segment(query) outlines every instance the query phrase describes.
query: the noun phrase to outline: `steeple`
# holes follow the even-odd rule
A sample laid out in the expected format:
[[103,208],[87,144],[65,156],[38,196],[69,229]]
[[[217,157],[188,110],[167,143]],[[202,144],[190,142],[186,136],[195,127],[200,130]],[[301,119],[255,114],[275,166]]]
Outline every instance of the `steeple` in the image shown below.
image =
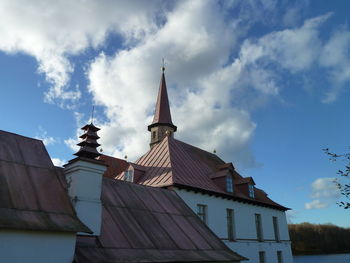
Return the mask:
[[94,126],[92,122],[90,124],[86,125],[80,129],[84,130],[84,134],[79,137],[83,140],[78,144],[76,145],[80,146],[80,148],[78,152],[73,155],[75,155],[79,157],[84,157],[88,158],[93,159],[101,155],[97,150],[96,148],[101,145],[96,140],[100,138],[97,134],[97,131],[100,130],[98,127]]
[[170,110],[166,84],[164,70],[165,72],[165,68],[163,64],[162,68],[162,73],[160,83],[157,100],[155,112],[152,124],[148,126],[148,129],[151,133],[151,141],[150,145],[151,147],[156,144],[160,142],[166,136],[167,130],[171,137],[177,128],[172,122]]

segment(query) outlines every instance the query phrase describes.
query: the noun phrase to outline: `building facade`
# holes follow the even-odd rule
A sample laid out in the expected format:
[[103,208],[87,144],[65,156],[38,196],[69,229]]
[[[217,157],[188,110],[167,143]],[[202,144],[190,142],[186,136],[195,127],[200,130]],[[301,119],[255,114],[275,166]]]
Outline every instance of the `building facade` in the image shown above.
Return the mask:
[[98,137],[96,133],[99,129],[92,124],[83,127],[84,134],[79,137],[83,140],[79,143],[80,150],[76,153],[77,157],[69,161],[63,169],[54,166],[42,142],[38,140],[0,130],[0,262],[19,263],[85,263],[108,262],[112,263],[145,262],[217,262],[238,263],[246,258],[230,250],[193,212],[174,191],[140,185],[108,178],[106,171],[108,159],[98,158],[100,154],[96,151]]
[[285,212],[287,208],[271,200],[264,191],[256,187],[253,178],[241,176],[235,169],[233,164],[224,162],[221,158],[213,154],[173,138],[177,128],[173,123],[171,117],[164,71],[163,67],[153,123],[147,127],[151,133],[150,150],[141,157],[134,163],[130,163],[126,171],[120,173],[114,178],[129,181],[134,183],[170,189],[175,191],[198,216],[210,227],[212,231],[232,249],[247,258],[253,263],[292,263],[291,246]]

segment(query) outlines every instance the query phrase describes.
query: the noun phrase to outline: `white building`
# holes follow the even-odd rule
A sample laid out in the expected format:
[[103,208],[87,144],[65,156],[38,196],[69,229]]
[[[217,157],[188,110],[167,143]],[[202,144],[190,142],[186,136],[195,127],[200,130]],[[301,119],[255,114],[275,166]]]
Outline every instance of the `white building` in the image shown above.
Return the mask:
[[[210,153],[175,139],[174,137],[177,127],[172,123],[163,68],[154,118],[152,124],[147,127],[151,134],[150,150],[134,163],[130,163],[126,171],[118,174],[115,178],[149,186],[167,188],[176,191],[187,204],[213,231],[223,241],[232,249],[245,257],[249,258],[249,262],[260,263],[293,263],[292,258],[290,242],[285,212],[288,208],[280,205],[270,199],[264,191],[255,187],[254,180],[250,177],[245,178],[236,172],[232,163],[226,163],[215,154]],[[114,171],[109,171],[110,176]]]
[[134,184],[104,177],[106,162],[95,158],[100,155],[96,150],[98,137],[96,133],[98,129],[91,124],[83,127],[85,133],[81,136],[80,151],[76,153],[78,157],[70,161],[63,169],[54,166],[42,142],[38,140],[3,131],[0,131],[0,263],[86,263],[107,262],[111,263],[144,262],[217,262],[238,263],[245,258],[228,249],[186,205],[181,198],[172,191]]

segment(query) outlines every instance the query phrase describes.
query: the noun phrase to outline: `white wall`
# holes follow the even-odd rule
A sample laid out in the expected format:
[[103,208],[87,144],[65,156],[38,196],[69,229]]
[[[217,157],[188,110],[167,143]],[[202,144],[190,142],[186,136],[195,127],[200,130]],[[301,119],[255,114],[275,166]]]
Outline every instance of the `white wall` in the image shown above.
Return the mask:
[[27,262],[44,263],[72,263],[74,254],[76,238],[75,233],[62,233],[50,232],[28,231],[4,230],[0,230],[0,262],[9,263],[23,263]]
[[[107,167],[102,163],[98,163],[95,161],[89,161],[78,159],[74,159],[65,166],[65,173],[68,186],[68,193],[73,203],[73,205],[80,220],[93,231],[93,235],[100,235],[102,221],[102,205],[101,200],[102,182],[103,174]],[[85,233],[77,233],[83,235],[88,235]]]
[[[207,219],[208,225],[216,234],[220,238],[234,251],[250,259],[248,262],[259,263],[259,251],[265,251],[266,259],[266,263],[277,263],[277,250],[282,251],[283,259],[283,263],[293,263],[290,245],[288,229],[285,213],[279,210],[249,204],[193,192],[179,189],[175,189],[178,194],[196,214],[197,210],[197,204],[202,204],[207,205],[207,209],[208,215]],[[237,241],[231,243],[227,239],[227,227],[226,208],[234,209],[234,216],[236,237]],[[258,242],[256,233],[255,216],[256,213],[261,214],[263,235],[265,242]],[[272,217],[274,216],[278,218],[280,238],[281,242],[276,242],[275,240]]]

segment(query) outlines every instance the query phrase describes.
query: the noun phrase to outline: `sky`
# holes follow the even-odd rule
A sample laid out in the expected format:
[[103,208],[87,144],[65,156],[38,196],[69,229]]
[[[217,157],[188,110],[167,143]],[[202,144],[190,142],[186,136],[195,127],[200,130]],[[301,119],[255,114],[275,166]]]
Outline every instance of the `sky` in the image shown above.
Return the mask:
[[350,38],[349,19],[350,1],[311,1],[243,0],[221,1],[209,0],[165,1],[70,0],[48,1],[0,0],[0,103],[1,129],[7,131],[43,140],[55,165],[61,166],[73,157],[82,126],[91,121],[91,113],[94,104],[94,123],[102,129],[99,133],[102,153],[134,161],[148,150],[150,137],[147,127],[152,121],[160,77],[161,60],[165,59],[165,71],[173,122],[178,128],[176,138],[211,152],[215,150],[222,159],[233,164],[243,176],[253,176],[257,187],[264,189],[272,199],[292,209],[287,213],[289,222],[330,223],[350,228],[350,213],[335,204],[342,199],[334,183],[337,169],[345,166],[342,162],[331,162],[321,149],[328,148],[337,153],[347,152],[349,145],[350,123],[348,119],[350,95]]

